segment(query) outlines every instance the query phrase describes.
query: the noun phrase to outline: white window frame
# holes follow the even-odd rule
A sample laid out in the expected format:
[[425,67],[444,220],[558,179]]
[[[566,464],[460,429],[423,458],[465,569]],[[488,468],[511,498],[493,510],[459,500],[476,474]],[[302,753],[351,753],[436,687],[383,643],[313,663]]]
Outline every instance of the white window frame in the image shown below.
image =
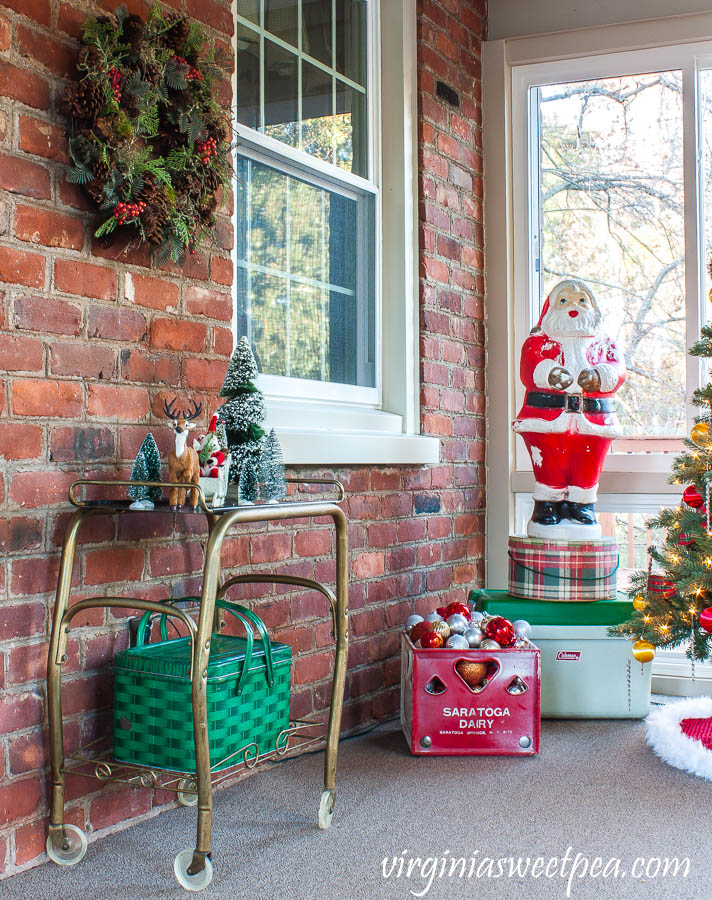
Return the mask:
[[[369,179],[362,178],[235,122],[239,152],[297,175],[308,172],[308,180],[343,193],[370,194],[375,197],[376,243],[376,388],[329,384],[260,374],[258,383],[267,400],[267,426],[277,429],[287,464],[425,464],[439,461],[439,440],[420,435],[419,381],[416,22],[415,5],[406,0],[368,0],[368,77]],[[233,250],[233,263],[237,272],[237,250]],[[237,329],[236,287],[234,333]],[[237,79],[235,72],[233,87],[236,97]],[[389,110],[382,119],[381,109]]]
[[[712,36],[712,13],[700,14],[490,42],[483,44],[483,77],[488,365],[488,426],[487,583],[496,588],[507,584],[507,538],[515,523],[516,494],[531,492],[535,480],[517,450],[510,423],[522,398],[518,374],[519,352],[530,325],[529,284],[531,269],[528,230],[530,221],[528,160],[532,150],[526,133],[528,85],[672,69],[682,69],[683,97],[697,95],[697,69],[709,66]],[[699,139],[696,102],[683,104],[683,169],[686,192],[685,213],[686,296],[697,300],[688,302],[686,336],[687,345],[697,338],[704,310],[704,267],[699,264],[704,232],[701,190],[697,182]],[[608,455],[601,480],[599,499],[602,509],[657,509],[666,497],[673,504],[681,488],[667,483],[672,456],[652,453],[638,456]],[[695,693],[689,663],[681,652],[660,653],[654,665],[654,689],[669,690],[674,680],[677,694]],[[687,358],[687,394],[700,381],[702,362]],[[712,666],[696,666],[696,683],[712,685]],[[502,360],[506,360],[507,378],[502,378]]]

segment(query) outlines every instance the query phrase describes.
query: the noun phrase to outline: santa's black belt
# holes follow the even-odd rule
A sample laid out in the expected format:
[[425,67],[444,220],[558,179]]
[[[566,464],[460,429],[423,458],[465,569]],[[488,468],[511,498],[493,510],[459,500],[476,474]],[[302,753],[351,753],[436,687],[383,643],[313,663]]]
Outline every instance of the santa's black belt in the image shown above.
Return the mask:
[[611,413],[615,411],[614,401],[608,398],[595,398],[583,397],[578,394],[564,394],[533,391],[529,391],[526,395],[525,405],[539,408],[558,409],[564,409],[568,412]]

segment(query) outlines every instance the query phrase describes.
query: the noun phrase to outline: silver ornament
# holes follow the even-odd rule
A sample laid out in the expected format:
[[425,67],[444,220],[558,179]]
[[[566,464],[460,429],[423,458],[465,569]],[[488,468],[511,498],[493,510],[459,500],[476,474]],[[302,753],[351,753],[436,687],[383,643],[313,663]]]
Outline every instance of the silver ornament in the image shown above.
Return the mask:
[[434,612],[425,617],[425,621],[431,622],[442,621],[442,617],[438,614]]
[[464,634],[468,627],[468,621],[463,615],[455,613],[447,619],[447,623],[450,627],[451,633],[460,635]]
[[528,640],[532,634],[532,627],[530,623],[522,619],[518,619],[512,623],[517,635]]
[[407,632],[410,632],[414,625],[419,622],[423,621],[423,617],[417,614],[413,614],[406,619],[405,626]]
[[473,624],[480,622],[484,617],[484,613],[474,610],[472,610],[470,618],[470,623]]
[[500,649],[500,644],[496,641],[487,637],[486,639],[482,641],[480,645],[480,649],[492,650],[496,649]]
[[464,636],[467,639],[469,648],[479,648],[484,637],[482,631],[478,628],[474,627],[470,627],[465,631]]
[[453,649],[464,650],[469,649],[469,644],[466,638],[460,634],[453,634],[446,640],[446,648]]

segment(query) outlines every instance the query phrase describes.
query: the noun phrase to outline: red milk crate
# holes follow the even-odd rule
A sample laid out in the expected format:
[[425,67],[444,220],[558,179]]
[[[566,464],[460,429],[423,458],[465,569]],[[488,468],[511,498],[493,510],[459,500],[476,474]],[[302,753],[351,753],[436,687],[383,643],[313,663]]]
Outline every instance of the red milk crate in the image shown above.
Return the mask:
[[[412,753],[423,755],[534,755],[539,752],[540,734],[540,650],[530,643],[528,647],[487,650],[422,649],[415,646],[405,632],[402,639],[401,680],[401,726]],[[483,688],[471,689],[454,667],[459,660],[488,663],[488,674]]]

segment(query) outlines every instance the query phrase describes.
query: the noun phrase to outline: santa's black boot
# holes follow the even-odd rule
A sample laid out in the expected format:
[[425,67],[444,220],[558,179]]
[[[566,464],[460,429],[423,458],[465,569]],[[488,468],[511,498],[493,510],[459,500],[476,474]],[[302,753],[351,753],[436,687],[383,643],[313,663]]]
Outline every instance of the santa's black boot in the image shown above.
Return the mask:
[[560,523],[559,504],[549,501],[535,500],[534,505],[534,509],[531,518],[532,523],[544,525],[554,525]]
[[587,525],[596,525],[596,517],[593,503],[583,504],[585,503],[574,503],[569,500],[567,509],[568,518],[579,523]]

